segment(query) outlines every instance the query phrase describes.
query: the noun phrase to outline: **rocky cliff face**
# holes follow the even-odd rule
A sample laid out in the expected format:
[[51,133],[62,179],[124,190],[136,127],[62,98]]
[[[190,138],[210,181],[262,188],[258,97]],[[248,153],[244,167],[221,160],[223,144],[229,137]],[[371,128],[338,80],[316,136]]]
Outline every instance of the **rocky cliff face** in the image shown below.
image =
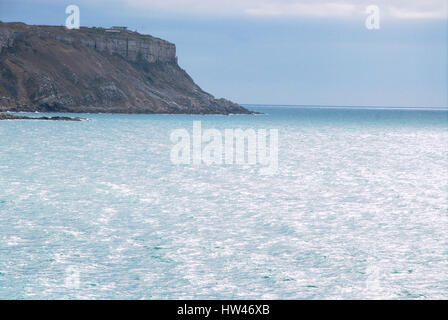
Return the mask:
[[243,107],[224,99],[216,99],[196,85],[186,72],[178,66],[175,45],[164,40],[130,31],[113,31],[101,28],[82,28],[78,30],[69,30],[64,27],[48,26],[31,26],[20,23],[0,23],[0,111],[110,112],[129,113],[214,113],[222,114],[237,113],[251,113]]

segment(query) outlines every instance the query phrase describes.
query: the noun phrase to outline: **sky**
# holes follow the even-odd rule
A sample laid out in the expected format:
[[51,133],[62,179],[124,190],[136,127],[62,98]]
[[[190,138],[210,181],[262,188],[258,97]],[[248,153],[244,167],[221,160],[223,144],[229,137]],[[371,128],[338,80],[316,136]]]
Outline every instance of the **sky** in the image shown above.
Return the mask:
[[[325,105],[342,106],[448,106],[448,0],[206,0],[62,0],[58,1],[40,0],[0,0],[0,21],[18,21],[33,24],[64,25],[67,15],[64,9],[71,4],[79,5],[82,26],[127,26],[131,29],[165,39],[176,44],[179,63],[203,89],[219,98],[224,97],[242,104]],[[366,9],[370,4],[379,7],[380,29],[366,29],[365,22],[369,15]]]

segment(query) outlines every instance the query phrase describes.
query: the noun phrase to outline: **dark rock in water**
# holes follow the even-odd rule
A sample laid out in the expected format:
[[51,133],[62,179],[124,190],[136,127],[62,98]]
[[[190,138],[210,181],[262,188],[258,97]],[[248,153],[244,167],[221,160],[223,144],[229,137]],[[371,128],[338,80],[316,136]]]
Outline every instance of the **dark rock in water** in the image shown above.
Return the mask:
[[58,116],[52,117],[37,117],[19,116],[6,113],[0,113],[0,120],[43,120],[64,121],[80,121],[87,120],[82,118],[76,117],[73,118],[69,117],[62,117]]
[[64,27],[54,26],[32,26],[21,23],[0,23],[0,111],[80,112],[129,113],[177,113],[200,114],[248,114],[252,112],[233,102],[223,99],[217,99],[202,90],[178,64],[175,45],[167,41],[130,31],[109,32],[103,28],[81,28],[77,30],[69,30]]

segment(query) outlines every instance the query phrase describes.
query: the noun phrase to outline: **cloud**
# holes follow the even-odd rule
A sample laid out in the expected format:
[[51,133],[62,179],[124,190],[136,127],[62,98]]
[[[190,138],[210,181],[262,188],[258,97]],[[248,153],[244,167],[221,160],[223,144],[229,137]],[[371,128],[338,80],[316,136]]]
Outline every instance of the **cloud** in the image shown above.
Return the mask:
[[387,12],[391,17],[402,19],[448,19],[448,1],[444,0],[425,0],[417,1],[413,1],[390,1],[388,6],[386,6]]
[[442,0],[108,0],[78,0],[78,2],[95,3],[102,3],[106,5],[113,3],[130,6],[140,10],[155,10],[177,14],[183,14],[217,16],[242,16],[265,17],[301,17],[320,18],[324,17],[335,18],[353,18],[365,14],[365,8],[369,5],[377,5],[380,9],[381,16],[394,19],[448,19],[448,0]]
[[266,3],[262,3],[257,6],[246,9],[245,13],[249,15],[260,16],[299,16],[322,17],[329,17],[333,16],[337,17],[350,16],[354,13],[356,6],[349,3],[339,2],[317,3],[307,3],[298,1],[289,3],[275,2]]

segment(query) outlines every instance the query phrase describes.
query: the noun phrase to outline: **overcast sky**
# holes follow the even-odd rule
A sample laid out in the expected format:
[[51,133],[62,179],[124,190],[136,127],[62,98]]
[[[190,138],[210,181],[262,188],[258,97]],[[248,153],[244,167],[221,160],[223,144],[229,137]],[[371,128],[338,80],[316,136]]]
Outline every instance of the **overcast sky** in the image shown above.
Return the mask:
[[[43,0],[0,0],[0,21],[20,21],[31,24],[63,25],[66,18],[65,7],[70,4],[79,5],[81,13],[81,26],[100,26],[125,25],[134,30],[163,38],[176,44],[179,63],[203,89],[219,97],[225,97],[241,103],[318,105],[383,106],[447,106],[448,68],[447,58],[448,14],[447,0],[280,0],[108,0],[53,1]],[[365,26],[367,5],[377,5],[380,9],[380,30],[368,30]]]

